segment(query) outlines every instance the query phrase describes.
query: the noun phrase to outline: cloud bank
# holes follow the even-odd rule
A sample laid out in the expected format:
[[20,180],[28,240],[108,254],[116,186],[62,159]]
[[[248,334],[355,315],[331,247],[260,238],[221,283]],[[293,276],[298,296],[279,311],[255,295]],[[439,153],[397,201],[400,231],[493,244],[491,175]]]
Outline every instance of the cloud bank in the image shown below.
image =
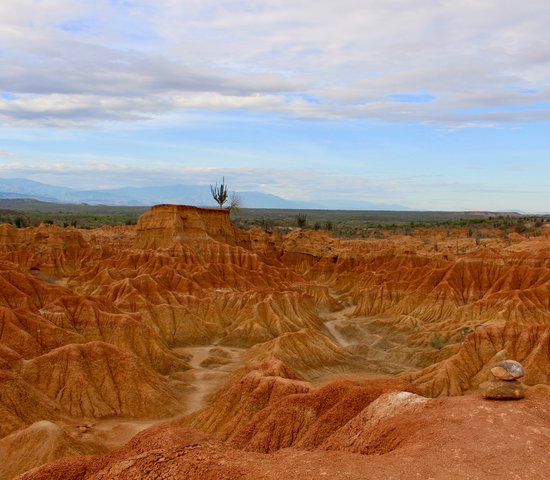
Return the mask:
[[454,128],[550,121],[550,12],[546,0],[483,0],[447,0],[419,2],[415,0],[291,0],[266,0],[259,2],[204,0],[167,0],[147,1],[3,0],[0,5],[0,124],[4,126],[38,126],[89,127],[106,122],[131,122],[186,110],[243,111],[264,112],[305,119],[367,119],[387,122],[435,124]]

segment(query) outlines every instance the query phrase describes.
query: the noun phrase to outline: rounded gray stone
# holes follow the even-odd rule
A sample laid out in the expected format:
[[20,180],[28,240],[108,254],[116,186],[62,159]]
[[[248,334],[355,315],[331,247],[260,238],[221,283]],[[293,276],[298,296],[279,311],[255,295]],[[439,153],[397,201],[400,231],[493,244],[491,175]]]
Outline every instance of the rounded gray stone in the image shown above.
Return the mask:
[[491,372],[497,379],[509,381],[518,379],[524,376],[525,372],[523,366],[519,362],[512,360],[505,360],[498,362],[491,368]]

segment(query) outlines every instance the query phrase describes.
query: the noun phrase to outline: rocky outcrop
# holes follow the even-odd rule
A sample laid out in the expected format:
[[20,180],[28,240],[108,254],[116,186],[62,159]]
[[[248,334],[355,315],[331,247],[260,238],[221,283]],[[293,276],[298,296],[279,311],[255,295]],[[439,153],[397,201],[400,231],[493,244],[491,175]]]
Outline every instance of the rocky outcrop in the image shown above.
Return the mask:
[[525,326],[510,321],[505,324],[477,329],[474,333],[470,334],[455,354],[447,359],[432,365],[420,371],[404,375],[412,382],[427,396],[450,395],[459,395],[477,388],[480,384],[492,377],[490,370],[496,362],[507,359],[513,359],[522,363],[526,372],[524,381],[528,385],[546,384],[550,383],[550,326]]
[[190,242],[210,240],[214,240],[235,245],[236,241],[236,231],[229,219],[229,210],[223,209],[210,209],[179,205],[158,205],[153,207],[140,217],[137,227],[137,234],[134,247],[144,249],[152,248],[152,249],[169,247],[178,242]]

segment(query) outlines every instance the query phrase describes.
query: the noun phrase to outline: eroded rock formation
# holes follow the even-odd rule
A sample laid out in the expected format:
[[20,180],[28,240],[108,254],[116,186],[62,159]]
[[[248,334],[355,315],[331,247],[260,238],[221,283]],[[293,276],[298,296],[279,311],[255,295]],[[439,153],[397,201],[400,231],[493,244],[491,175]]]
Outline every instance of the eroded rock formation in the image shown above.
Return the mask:
[[[334,472],[334,451],[370,469],[403,474],[408,451],[428,459],[432,436],[458,449],[454,439],[431,430],[429,422],[477,407],[476,389],[490,377],[490,368],[501,359],[519,360],[525,367],[526,400],[538,411],[549,402],[550,385],[550,237],[493,239],[480,246],[460,228],[444,233],[426,230],[417,235],[358,241],[336,239],[326,232],[294,230],[286,235],[235,228],[225,210],[160,204],[146,212],[135,227],[106,227],[91,231],[43,225],[37,228],[16,229],[0,225],[0,437],[0,455],[25,444],[30,452],[42,442],[33,459],[13,458],[14,468],[0,472],[5,478],[61,456],[97,453],[103,444],[116,445],[155,421],[176,417],[170,425],[147,430],[124,448],[107,456],[63,460],[25,477],[61,471],[62,478],[114,478],[136,478],[152,467],[167,477],[184,472],[191,478],[295,478],[280,474],[298,463],[313,462],[306,476]],[[364,454],[390,452],[404,463],[365,459]],[[71,433],[82,419],[99,423],[75,438]],[[126,471],[119,466],[138,450],[144,457]],[[481,472],[465,455],[477,454],[464,450],[458,465]],[[541,442],[547,438],[548,418],[539,415]],[[430,400],[424,397],[472,394],[468,399]],[[461,420],[463,428],[471,429],[476,419],[470,415]],[[510,415],[501,426],[505,431],[518,426]],[[170,448],[162,442],[179,437]],[[537,414],[525,417],[534,426]],[[529,413],[518,402],[518,413]]]
[[526,373],[524,382],[528,385],[550,385],[550,326],[543,326],[521,325],[514,322],[508,322],[503,325],[497,325],[479,328],[467,338],[454,355],[423,370],[405,375],[408,379],[415,383],[425,395],[431,396],[444,395],[459,395],[477,389],[480,384],[492,377],[490,370],[496,362],[510,358],[519,361],[524,365]]

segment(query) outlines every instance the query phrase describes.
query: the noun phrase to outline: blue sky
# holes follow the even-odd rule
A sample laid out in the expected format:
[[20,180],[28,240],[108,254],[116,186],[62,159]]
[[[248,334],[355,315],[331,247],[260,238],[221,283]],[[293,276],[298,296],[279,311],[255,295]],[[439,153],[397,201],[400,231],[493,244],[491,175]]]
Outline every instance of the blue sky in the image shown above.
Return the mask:
[[550,10],[544,0],[514,1],[316,0],[269,0],[259,2],[219,0],[166,0],[154,1],[2,0],[0,10],[0,178],[23,177],[48,183],[87,189],[182,183],[215,183],[223,175],[234,190],[261,190],[295,200],[333,199],[351,208],[359,200],[421,209],[550,211]]

